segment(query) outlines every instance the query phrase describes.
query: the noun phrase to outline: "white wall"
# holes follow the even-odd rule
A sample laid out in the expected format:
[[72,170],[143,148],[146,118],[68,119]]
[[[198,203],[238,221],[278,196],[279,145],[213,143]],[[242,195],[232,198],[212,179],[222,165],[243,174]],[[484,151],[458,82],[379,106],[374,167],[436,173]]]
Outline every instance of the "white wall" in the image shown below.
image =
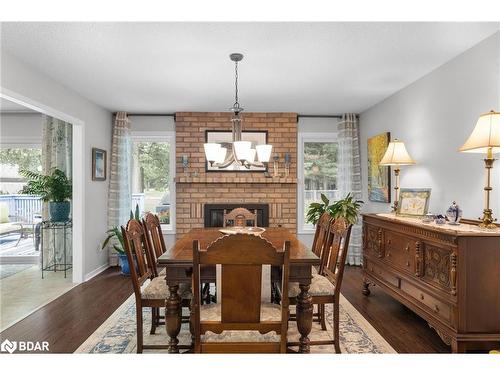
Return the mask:
[[[417,162],[416,166],[402,168],[401,187],[432,187],[430,211],[434,213],[444,213],[454,199],[464,209],[464,217],[477,218],[482,214],[483,202],[483,189],[485,182],[484,155],[458,153],[458,149],[470,135],[479,115],[492,109],[500,110],[500,32],[497,33],[380,103],[362,113],[360,118],[363,186],[365,204],[364,212],[384,212],[390,210],[389,205],[371,202],[367,200],[367,138],[389,130],[392,138],[398,138],[404,141],[410,154]],[[492,207],[496,215],[500,218],[500,163],[497,162],[493,172],[493,182]]]
[[[337,133],[337,126],[339,119],[335,118],[314,118],[300,117],[298,123],[298,133]],[[299,240],[308,246],[312,246],[313,239],[314,237],[314,233],[298,233],[297,236]],[[299,182],[298,186],[300,187],[304,185]],[[297,200],[297,204],[300,204],[298,198]],[[297,226],[299,222],[297,219]],[[298,146],[298,150],[301,148]]]
[[32,143],[41,144],[42,140],[42,115],[39,113],[0,113],[0,143],[5,144]]
[[[107,203],[108,181],[100,182],[91,180],[91,147],[97,147],[110,151],[111,141],[112,114],[108,111],[84,98],[77,93],[61,85],[13,56],[2,50],[1,55],[1,73],[0,88],[9,90],[32,100],[76,118],[84,122],[84,161],[85,165],[84,188],[84,214],[83,257],[84,261],[83,274],[85,275],[107,264],[107,251],[100,251],[100,245],[107,227]],[[90,71],[88,79],[93,79]]]

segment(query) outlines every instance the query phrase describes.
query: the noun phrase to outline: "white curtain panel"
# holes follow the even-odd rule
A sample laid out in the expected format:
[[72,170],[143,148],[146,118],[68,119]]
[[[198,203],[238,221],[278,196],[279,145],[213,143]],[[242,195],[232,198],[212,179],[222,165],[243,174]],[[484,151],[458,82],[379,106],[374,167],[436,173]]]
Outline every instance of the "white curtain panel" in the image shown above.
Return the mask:
[[[108,228],[112,228],[116,226],[126,225],[130,215],[131,205],[131,174],[132,148],[130,123],[126,112],[117,112],[115,119],[113,129],[110,168],[109,190],[108,201]],[[109,248],[109,259],[110,265],[118,265],[117,256],[111,245]]]
[[[344,198],[348,193],[352,193],[356,199],[362,199],[362,193],[361,164],[360,157],[359,124],[356,114],[344,114],[338,125],[339,158],[338,167],[338,176],[337,180],[340,197]],[[347,264],[354,265],[362,265],[362,248],[361,221],[359,220],[352,228],[347,260]]]
[[[72,179],[72,124],[66,122],[50,116],[43,115],[42,138],[42,172],[44,175],[51,174],[55,168],[65,172],[68,179]],[[65,236],[63,230],[52,231],[51,229],[44,229],[43,253],[43,262],[42,267],[53,266],[54,262],[61,263],[64,261],[64,236],[66,239],[66,264],[72,264],[72,235],[71,228],[67,228]],[[48,203],[44,203],[43,206],[42,216],[44,221],[49,220],[48,209]]]

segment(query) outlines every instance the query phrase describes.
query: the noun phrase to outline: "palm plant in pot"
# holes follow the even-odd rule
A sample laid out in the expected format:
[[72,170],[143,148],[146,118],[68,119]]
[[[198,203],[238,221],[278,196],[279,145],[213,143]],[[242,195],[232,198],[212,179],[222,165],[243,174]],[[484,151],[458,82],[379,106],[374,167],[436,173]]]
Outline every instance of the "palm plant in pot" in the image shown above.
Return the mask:
[[[102,249],[106,248],[112,239],[116,239],[112,245],[113,249],[117,252],[118,259],[122,274],[128,276],[130,275],[130,267],[127,256],[125,252],[125,245],[123,236],[121,230],[120,226],[116,226],[106,231],[107,235],[102,244]],[[140,220],[140,212],[139,207],[137,204],[134,211],[130,210],[130,219]]]
[[318,221],[320,217],[324,212],[328,212],[333,218],[341,217],[347,220],[350,224],[354,224],[357,222],[359,213],[361,206],[364,202],[360,200],[355,199],[352,193],[348,193],[346,197],[330,204],[330,200],[323,194],[321,194],[321,198],[322,202],[314,202],[310,204],[306,216],[306,221],[315,225]]
[[44,202],[49,202],[49,220],[55,222],[63,222],[68,221],[71,207],[70,201],[72,197],[72,182],[61,169],[54,168],[51,174],[46,175],[27,170],[21,170],[20,174],[28,180],[27,184],[23,188],[20,193],[24,194],[39,195]]

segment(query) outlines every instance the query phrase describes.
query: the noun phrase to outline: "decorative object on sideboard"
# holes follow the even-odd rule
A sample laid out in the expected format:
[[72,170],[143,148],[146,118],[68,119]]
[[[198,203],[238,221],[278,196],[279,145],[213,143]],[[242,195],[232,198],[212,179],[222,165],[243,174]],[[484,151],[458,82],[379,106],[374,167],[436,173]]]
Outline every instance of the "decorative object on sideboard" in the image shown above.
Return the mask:
[[447,209],[446,213],[446,217],[448,221],[448,224],[453,225],[459,225],[460,221],[462,217],[462,211],[455,201],[453,201],[452,205]]
[[431,188],[401,188],[396,214],[400,216],[423,217],[428,213],[428,209],[431,191]]
[[[216,159],[212,166],[207,160],[206,165],[206,172],[266,172],[268,163],[249,165],[244,168],[240,168],[241,166],[235,163],[231,163],[222,169],[218,163],[223,163],[225,158],[228,154],[228,150],[232,150],[234,135],[231,131],[217,130],[205,130],[205,151],[213,152],[210,149],[211,145],[216,145],[221,147],[220,159]],[[257,155],[255,148],[267,145],[268,133],[266,130],[250,130],[248,131],[242,131],[239,136],[242,142],[247,142],[252,145],[251,154],[248,160],[254,162]]]
[[385,203],[390,203],[391,199],[391,185],[390,166],[379,165],[389,145],[390,139],[390,132],[386,132],[367,139],[367,143],[368,153],[368,197],[370,201]]
[[188,155],[182,155],[181,158],[181,162],[183,169],[184,174],[187,175],[188,175],[189,158]]
[[446,219],[443,215],[439,214],[435,216],[435,223],[439,225],[443,225],[446,224]]
[[277,153],[276,152],[273,156],[273,177],[279,177],[279,154]]
[[379,164],[383,166],[395,166],[394,172],[395,176],[395,198],[393,208],[393,212],[397,212],[398,208],[399,200],[399,191],[400,189],[399,184],[400,166],[413,165],[417,163],[411,158],[406,149],[405,144],[397,139],[393,139],[395,140],[390,142],[384,155],[382,159]]
[[284,156],[284,163],[285,177],[288,177],[290,174],[291,156],[291,154],[289,153],[285,153]]
[[436,215],[432,214],[433,213],[429,213],[425,215],[424,215],[422,219],[422,222],[425,223],[432,223],[435,219]]
[[486,171],[485,202],[483,213],[482,221],[479,225],[484,228],[495,228],[493,213],[490,207],[490,193],[492,189],[491,184],[491,171],[495,160],[493,156],[496,153],[500,153],[500,112],[496,112],[492,110],[488,113],[482,114],[479,118],[473,131],[463,146],[458,150],[461,152],[486,153],[486,158],[484,159]]
[[[229,168],[233,171],[244,170],[250,170],[252,167],[265,172],[271,155],[272,145],[264,144],[255,144],[242,138],[242,119],[241,114],[244,110],[240,105],[238,99],[238,63],[243,59],[243,55],[239,53],[232,53],[229,58],[235,63],[235,101],[233,105],[229,110],[234,114],[231,119],[232,125],[232,138],[229,147],[224,147],[219,143],[207,141],[204,146],[206,160],[211,168],[226,170]],[[256,155],[258,160],[255,161]],[[209,170],[207,165],[207,171]]]
[[106,150],[101,149],[97,148],[92,148],[92,181],[106,181],[107,159],[107,154]]

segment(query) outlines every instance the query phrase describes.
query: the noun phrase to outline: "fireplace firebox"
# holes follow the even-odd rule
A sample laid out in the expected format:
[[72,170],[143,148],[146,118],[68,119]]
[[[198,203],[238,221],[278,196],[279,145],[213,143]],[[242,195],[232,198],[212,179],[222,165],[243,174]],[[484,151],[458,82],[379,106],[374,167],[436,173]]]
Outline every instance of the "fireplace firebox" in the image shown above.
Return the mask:
[[256,211],[257,217],[257,226],[262,227],[269,227],[269,204],[238,203],[234,204],[230,203],[218,203],[216,204],[204,204],[204,227],[223,227],[223,222],[224,210],[228,210],[228,212],[233,209],[240,207],[245,208],[251,211]]

